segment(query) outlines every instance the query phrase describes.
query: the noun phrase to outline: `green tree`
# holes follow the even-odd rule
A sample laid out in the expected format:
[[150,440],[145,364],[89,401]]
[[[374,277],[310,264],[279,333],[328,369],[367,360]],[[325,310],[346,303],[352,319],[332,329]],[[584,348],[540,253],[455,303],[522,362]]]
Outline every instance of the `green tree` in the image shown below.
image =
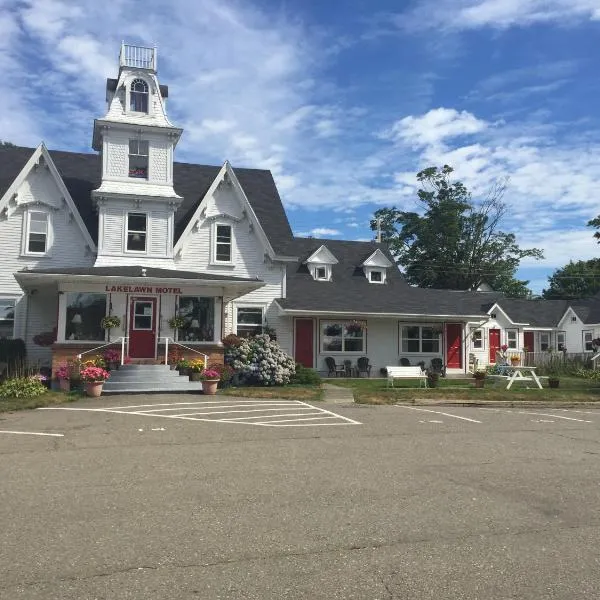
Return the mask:
[[600,259],[592,259],[590,260],[583,260],[575,262],[571,261],[563,267],[557,270],[548,278],[549,282],[549,288],[542,291],[542,297],[550,299],[571,299],[582,298],[592,296],[600,291]]
[[514,234],[502,232],[499,227],[506,211],[502,198],[506,187],[505,183],[493,185],[485,199],[476,204],[472,200],[471,194],[461,182],[451,180],[452,167],[445,165],[441,169],[430,167],[416,174],[421,186],[417,194],[424,210],[423,214],[401,211],[395,207],[376,210],[370,229],[376,230],[379,222],[383,241],[388,244],[409,283],[422,287],[461,290],[475,289],[484,281],[494,289],[515,297],[531,296],[527,281],[517,280],[514,275],[523,257],[543,258],[540,249],[520,249]]
[[[593,227],[597,229],[600,229],[600,214],[599,216],[592,220],[588,221],[587,225],[591,227]],[[594,236],[598,241],[599,244],[600,242],[600,231],[595,231]]]

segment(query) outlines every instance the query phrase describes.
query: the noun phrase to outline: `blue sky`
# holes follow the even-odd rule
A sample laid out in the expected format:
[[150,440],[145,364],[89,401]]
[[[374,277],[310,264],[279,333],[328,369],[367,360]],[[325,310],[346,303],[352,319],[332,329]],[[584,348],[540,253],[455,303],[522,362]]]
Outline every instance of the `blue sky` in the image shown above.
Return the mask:
[[170,86],[169,111],[171,119],[185,130],[176,159],[220,165],[226,158],[238,165],[272,169],[296,233],[337,238],[370,239],[369,220],[376,208],[395,205],[408,210],[415,208],[416,172],[424,167],[449,163],[476,197],[484,194],[491,184],[508,178],[504,229],[515,232],[522,247],[541,247],[546,255],[542,262],[523,262],[519,275],[530,280],[533,291],[541,291],[552,271],[572,260],[596,258],[599,249],[585,223],[600,212],[600,122],[598,66],[600,22],[600,0],[338,0],[237,1],[225,0],[111,0],[110,4],[89,0],[0,0],[0,138],[30,146],[44,140],[50,148],[90,151],[93,118],[103,114],[105,77],[115,77],[120,41],[158,45],[159,79]]

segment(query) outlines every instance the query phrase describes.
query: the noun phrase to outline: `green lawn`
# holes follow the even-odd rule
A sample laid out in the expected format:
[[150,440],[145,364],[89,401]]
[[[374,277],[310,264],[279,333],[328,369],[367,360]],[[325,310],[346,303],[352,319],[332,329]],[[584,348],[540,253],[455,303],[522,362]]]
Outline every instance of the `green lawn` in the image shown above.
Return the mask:
[[319,384],[313,385],[295,385],[291,384],[284,386],[276,386],[262,387],[256,386],[230,387],[223,390],[219,391],[220,394],[225,395],[249,398],[273,398],[288,399],[306,401],[317,401],[322,399],[322,390]]
[[328,380],[331,384],[352,388],[356,402],[374,404],[391,404],[397,402],[408,402],[420,399],[443,399],[467,401],[530,401],[534,400],[553,401],[600,401],[600,381],[569,377],[561,377],[559,389],[548,389],[528,388],[522,383],[515,383],[509,391],[505,387],[505,381],[498,385],[488,378],[483,389],[474,388],[474,379],[440,379],[438,388],[419,388],[417,380],[396,380],[393,388],[388,388],[386,379],[346,379]]
[[44,394],[33,398],[0,398],[0,413],[15,411],[26,409],[31,409],[70,402],[81,399],[82,395],[78,393],[74,392],[68,394],[63,392],[55,391],[49,391]]

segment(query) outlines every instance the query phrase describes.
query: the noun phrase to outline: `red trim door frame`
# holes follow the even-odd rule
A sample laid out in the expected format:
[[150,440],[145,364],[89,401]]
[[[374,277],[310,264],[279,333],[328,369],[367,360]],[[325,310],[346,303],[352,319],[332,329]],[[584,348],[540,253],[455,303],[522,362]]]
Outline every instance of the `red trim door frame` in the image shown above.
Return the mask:
[[462,356],[462,332],[463,326],[459,323],[446,323],[446,364],[447,368],[460,369],[463,363]]
[[489,362],[495,364],[496,362],[496,353],[500,351],[501,348],[500,337],[501,332],[500,329],[489,329]]
[[294,356],[296,362],[308,368],[314,368],[315,364],[315,350],[314,333],[315,321],[311,318],[296,318],[295,323]]
[[129,356],[132,358],[156,358],[156,331],[157,297],[130,297],[129,342]]

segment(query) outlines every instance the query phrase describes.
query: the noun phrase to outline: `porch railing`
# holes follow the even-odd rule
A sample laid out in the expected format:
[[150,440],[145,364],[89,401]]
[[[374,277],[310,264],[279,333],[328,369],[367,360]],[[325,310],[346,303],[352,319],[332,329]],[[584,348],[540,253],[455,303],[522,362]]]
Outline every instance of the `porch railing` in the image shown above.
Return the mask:
[[156,49],[151,47],[137,46],[122,43],[120,57],[120,67],[131,67],[147,69],[156,71]]
[[550,364],[569,365],[588,368],[595,365],[595,360],[600,354],[594,356],[590,353],[583,352],[577,353],[564,352],[560,351],[552,352],[534,352],[516,353],[521,355],[523,364],[529,366],[545,366]]
[[93,348],[85,351],[78,354],[77,357],[80,361],[84,355],[97,352],[100,349],[119,344],[121,345],[121,365],[123,365],[125,356],[126,356],[125,349],[126,341],[128,344],[129,337],[121,337],[116,340]]
[[175,345],[195,353],[199,354],[204,357],[204,364],[205,368],[208,367],[208,362],[209,356],[202,352],[193,348],[191,348],[180,343],[175,341],[173,338],[168,337],[160,337],[159,340],[165,340],[165,344],[164,365],[168,364],[169,345]]

